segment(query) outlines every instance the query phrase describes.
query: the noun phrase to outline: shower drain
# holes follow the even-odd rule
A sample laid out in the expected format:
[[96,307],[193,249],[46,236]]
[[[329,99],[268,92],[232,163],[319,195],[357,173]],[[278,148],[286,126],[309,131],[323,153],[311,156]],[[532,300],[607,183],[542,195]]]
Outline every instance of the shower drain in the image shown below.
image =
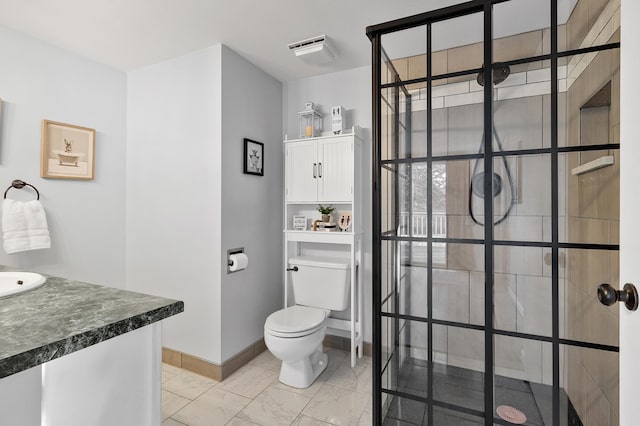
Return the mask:
[[510,423],[517,424],[524,424],[527,420],[526,415],[521,411],[514,407],[506,405],[501,405],[496,408],[497,414],[504,420]]

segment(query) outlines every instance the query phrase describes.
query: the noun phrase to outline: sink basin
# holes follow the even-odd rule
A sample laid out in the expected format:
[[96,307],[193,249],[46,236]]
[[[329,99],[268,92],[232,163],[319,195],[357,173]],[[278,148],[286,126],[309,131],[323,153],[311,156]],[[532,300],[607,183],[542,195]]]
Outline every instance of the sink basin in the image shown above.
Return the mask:
[[32,290],[41,286],[46,282],[46,278],[40,274],[27,272],[0,272],[0,297],[4,297],[10,295],[24,292]]

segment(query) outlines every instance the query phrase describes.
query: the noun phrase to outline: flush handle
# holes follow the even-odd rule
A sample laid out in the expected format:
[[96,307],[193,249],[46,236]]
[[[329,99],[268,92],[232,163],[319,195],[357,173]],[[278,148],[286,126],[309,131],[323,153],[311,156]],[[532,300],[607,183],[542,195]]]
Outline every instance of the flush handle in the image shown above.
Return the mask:
[[296,272],[298,271],[298,267],[296,266],[295,266],[291,268],[287,268],[286,271],[291,271]]
[[610,306],[618,302],[623,302],[627,309],[634,311],[638,309],[639,299],[636,287],[630,283],[625,284],[622,290],[616,290],[614,287],[607,283],[603,283],[598,286],[597,292],[599,301],[606,306]]

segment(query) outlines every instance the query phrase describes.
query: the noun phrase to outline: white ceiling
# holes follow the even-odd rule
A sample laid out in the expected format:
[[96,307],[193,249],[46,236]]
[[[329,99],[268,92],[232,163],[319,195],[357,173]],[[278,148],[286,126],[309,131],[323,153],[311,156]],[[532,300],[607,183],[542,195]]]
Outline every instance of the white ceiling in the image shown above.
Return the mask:
[[[458,3],[460,0],[199,0],[0,0],[0,25],[14,29],[118,69],[126,71],[145,66],[222,42],[282,82],[362,66],[370,64],[370,44],[365,34],[366,26]],[[309,65],[294,57],[286,46],[290,43],[325,33],[333,40],[339,52],[338,58],[330,64],[319,66]],[[533,0],[514,0],[515,3],[531,3]],[[577,0],[561,0],[568,4]]]

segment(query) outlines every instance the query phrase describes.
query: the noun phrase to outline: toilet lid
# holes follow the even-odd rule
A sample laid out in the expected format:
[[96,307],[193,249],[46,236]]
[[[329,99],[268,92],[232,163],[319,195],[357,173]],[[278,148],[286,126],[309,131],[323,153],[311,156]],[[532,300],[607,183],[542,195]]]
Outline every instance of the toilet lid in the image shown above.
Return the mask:
[[298,333],[311,330],[320,327],[324,322],[327,316],[327,311],[323,309],[295,305],[272,313],[267,319],[265,323],[265,328],[280,333]]

